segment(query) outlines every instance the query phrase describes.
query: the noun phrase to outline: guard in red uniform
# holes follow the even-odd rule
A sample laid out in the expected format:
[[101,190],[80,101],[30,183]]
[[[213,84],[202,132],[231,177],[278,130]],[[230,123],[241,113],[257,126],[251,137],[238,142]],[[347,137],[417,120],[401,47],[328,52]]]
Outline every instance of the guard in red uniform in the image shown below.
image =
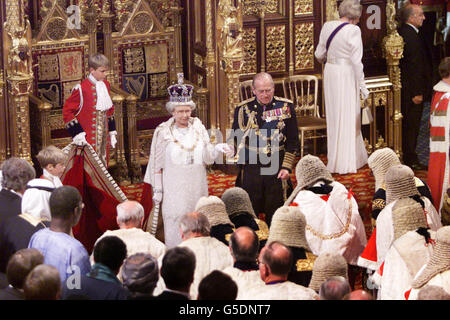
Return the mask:
[[106,167],[107,167],[109,157],[108,150],[108,136],[109,134],[111,147],[114,148],[117,142],[116,136],[117,134],[114,117],[114,109],[110,94],[110,85],[105,76],[109,66],[108,58],[102,54],[95,54],[89,57],[88,63],[90,74],[85,80],[75,86],[70,97],[66,101],[63,108],[63,118],[66,128],[73,138],[73,142],[78,145],[91,144]]

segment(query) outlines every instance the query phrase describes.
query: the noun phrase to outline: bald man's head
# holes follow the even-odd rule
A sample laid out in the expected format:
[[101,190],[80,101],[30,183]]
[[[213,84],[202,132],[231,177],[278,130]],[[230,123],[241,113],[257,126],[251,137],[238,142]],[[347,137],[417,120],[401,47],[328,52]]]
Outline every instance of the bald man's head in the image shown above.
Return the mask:
[[368,292],[364,290],[360,289],[353,291],[348,294],[344,297],[344,300],[373,300],[373,296]]
[[232,235],[230,239],[230,246],[231,252],[235,260],[241,262],[256,262],[259,246],[259,240],[255,232],[251,229],[247,227],[238,227]]
[[293,261],[291,250],[286,246],[280,242],[274,241],[267,245],[261,250],[259,262],[265,264],[269,267],[270,273],[277,276],[287,276],[291,268]]

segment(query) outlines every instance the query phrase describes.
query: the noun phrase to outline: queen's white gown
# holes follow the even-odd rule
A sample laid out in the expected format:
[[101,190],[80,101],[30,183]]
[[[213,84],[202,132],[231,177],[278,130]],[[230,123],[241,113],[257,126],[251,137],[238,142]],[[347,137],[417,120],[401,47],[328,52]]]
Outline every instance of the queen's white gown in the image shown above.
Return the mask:
[[363,50],[361,32],[358,26],[351,24],[344,26],[336,35],[332,41],[327,54],[326,49],[326,43],[330,35],[342,22],[337,20],[326,22],[323,26],[320,35],[319,43],[315,52],[315,56],[320,62],[327,61],[324,70],[324,89],[327,130],[327,156],[328,160],[327,167],[331,172],[341,174],[356,173],[358,169],[366,164],[368,158],[361,132],[361,115],[360,90],[366,90],[364,80],[363,65],[361,61]]
[[217,153],[211,143],[207,130],[198,118],[190,118],[188,128],[179,128],[175,125],[174,117],[158,126],[153,135],[149,162],[145,173],[144,181],[154,186],[154,173],[162,171],[163,196],[161,208],[161,213],[163,218],[165,243],[168,248],[176,246],[182,241],[179,227],[179,218],[186,213],[194,211],[197,201],[204,196],[208,196],[208,189],[206,165],[214,162]]

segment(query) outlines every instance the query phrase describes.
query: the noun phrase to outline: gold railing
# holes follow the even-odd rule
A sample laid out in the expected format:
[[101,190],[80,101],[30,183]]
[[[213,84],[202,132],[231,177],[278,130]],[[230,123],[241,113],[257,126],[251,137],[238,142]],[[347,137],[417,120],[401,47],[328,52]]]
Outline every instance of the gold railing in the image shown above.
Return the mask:
[[[390,81],[388,76],[376,77],[366,78],[365,83],[370,93],[368,98],[365,103],[370,108],[373,120],[368,127],[368,138],[365,138],[366,149],[369,154],[380,148],[387,147],[391,148],[395,150],[395,142],[396,133],[394,129],[394,110],[393,85]],[[366,132],[367,129],[363,127],[363,132]]]

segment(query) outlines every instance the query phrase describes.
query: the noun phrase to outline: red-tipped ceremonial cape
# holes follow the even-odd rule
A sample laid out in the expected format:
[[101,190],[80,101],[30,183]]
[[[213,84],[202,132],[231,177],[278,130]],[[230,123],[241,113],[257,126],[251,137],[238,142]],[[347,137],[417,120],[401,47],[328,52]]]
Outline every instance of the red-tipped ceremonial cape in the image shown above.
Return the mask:
[[61,178],[63,184],[73,186],[79,190],[85,205],[79,222],[73,229],[74,237],[80,241],[85,247],[90,254],[92,252],[95,242],[105,231],[118,229],[116,218],[116,206],[127,199],[125,195],[111,176],[94,150],[91,145],[79,146],[72,144],[63,150],[68,153],[68,160],[66,164],[66,169]]

